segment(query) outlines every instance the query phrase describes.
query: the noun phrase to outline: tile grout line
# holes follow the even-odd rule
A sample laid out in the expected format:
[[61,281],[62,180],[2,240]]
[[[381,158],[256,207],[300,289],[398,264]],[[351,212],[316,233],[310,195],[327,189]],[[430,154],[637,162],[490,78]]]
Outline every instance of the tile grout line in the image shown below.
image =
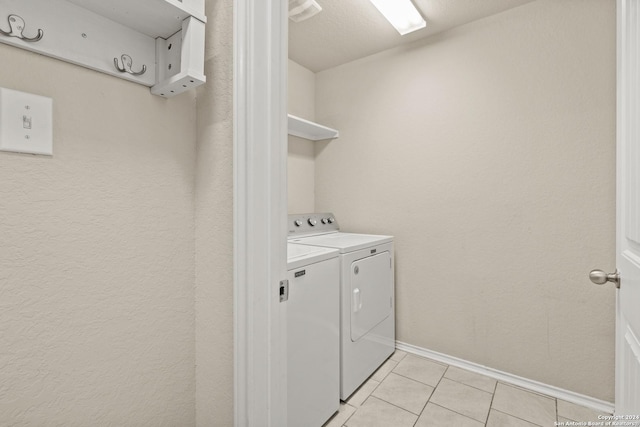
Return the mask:
[[437,406],[448,411],[456,414],[468,419],[476,422],[481,423],[484,425],[486,425],[486,423],[483,423],[480,421],[467,415],[461,413],[454,410],[435,403],[431,402],[432,405]]
[[444,376],[444,372],[443,375],[440,379],[436,385],[429,384],[425,382],[402,374],[394,371],[389,372],[394,374],[410,380],[412,380],[424,385],[431,387],[433,387],[435,391],[441,380]]
[[[342,427],[346,427],[347,422],[351,419],[373,394],[375,391],[382,383],[387,377],[398,365],[407,355],[406,351],[405,353],[399,361],[393,360],[393,359],[393,354],[383,362],[380,366],[385,365],[383,364],[387,363],[390,359],[397,363],[378,383],[378,384],[369,394],[363,401],[359,407],[357,407],[350,405],[345,401],[345,405],[348,405],[356,409],[345,421],[342,425]],[[367,382],[371,380],[375,374],[375,371],[372,375],[367,378],[363,385]],[[383,401],[385,400],[379,399]],[[412,412],[406,411],[410,413]],[[391,402],[386,402],[389,403]]]
[[496,409],[494,409],[495,411],[516,419],[523,421],[530,424],[534,425],[538,427],[546,427],[535,423],[519,417],[512,414],[507,413]]
[[486,419],[484,425],[487,426],[489,417],[492,409],[493,401],[494,401],[498,383],[498,381],[497,380],[493,390],[490,404]]
[[[450,381],[455,382],[459,384],[464,385],[468,387],[474,388],[476,390],[484,392],[490,394],[494,394],[495,392],[495,388],[496,386],[494,386],[494,391],[492,392],[486,391],[488,390],[481,389],[472,385],[453,379],[450,378],[445,376],[444,378],[445,378]],[[497,385],[497,381],[496,384]]]
[[373,374],[364,384],[363,382],[363,386],[367,382],[371,380],[379,383],[375,386],[368,395],[356,409],[356,412],[362,407],[373,394],[375,391],[382,383],[386,377],[386,376],[380,381],[372,380]]
[[450,365],[446,365],[440,364],[445,367],[446,367],[445,371],[442,374],[436,385],[434,386],[429,385],[419,381],[418,382],[422,383],[428,386],[433,387],[433,390],[431,394],[425,403],[425,404],[422,410],[418,416],[418,418],[414,424],[414,427],[422,415],[425,409],[429,402],[430,402],[435,405],[435,403],[431,402],[431,400],[442,380],[444,378],[447,371],[450,367]]
[[419,419],[419,415],[417,415],[414,413],[391,402],[389,402],[379,397],[375,396],[368,396],[379,400],[395,407],[405,412],[414,416],[417,416]]
[[[487,415],[487,420],[490,412],[493,401],[493,397],[495,396],[495,391],[497,387],[498,381],[496,381],[496,385],[494,387],[494,392],[492,393],[477,388],[454,380],[450,378],[446,377],[446,373],[451,366],[452,365],[444,365],[448,367],[447,368],[438,382],[432,394],[427,402],[427,404],[430,402],[438,386],[439,386],[443,379],[447,379],[449,381],[481,391],[492,395],[492,398]],[[431,402],[434,405],[440,407],[456,414],[480,423],[483,422],[458,412],[450,408],[445,407],[441,405]],[[486,427],[486,421],[482,424]],[[425,406],[426,409],[426,403]]]
[[[357,412],[359,408],[354,407],[352,406],[355,410],[354,411],[347,419],[343,422],[341,427],[347,427],[346,425],[347,423],[351,418]],[[348,405],[345,401],[345,405],[351,406],[351,405]]]
[[[520,390],[533,394],[549,399],[557,400],[558,399],[550,395],[519,385],[497,380],[497,381],[505,386],[511,387]],[[583,405],[579,405],[577,406],[581,406]]]
[[413,426],[414,427],[419,420],[423,413],[426,407],[431,400],[436,391],[436,390],[445,374],[448,369],[449,369],[450,365],[444,365],[440,363],[438,363],[446,368],[442,375],[435,386],[413,379],[397,373],[396,374],[408,379],[411,379],[418,382],[422,384],[424,384],[430,387],[433,387],[433,390],[419,414],[417,419]]
[[[435,391],[435,387],[412,378],[407,377],[394,372],[394,369],[398,366],[400,362],[397,362],[393,369],[388,372],[387,374],[371,392],[367,397],[361,406],[371,397],[378,399],[411,414],[417,416],[418,418],[414,424],[418,422],[417,421],[421,415],[429,400]],[[414,413],[382,398],[377,396],[372,396],[376,389],[381,386],[384,380],[388,378],[392,374],[397,375],[401,377],[429,387],[433,387],[433,390],[419,414]]]
[[[555,418],[555,422],[559,421],[558,420],[558,400],[560,399],[548,395],[524,388],[519,386],[498,381],[498,384],[502,384],[503,386],[513,388],[520,391],[527,393],[546,399],[553,401],[556,416]],[[524,421],[534,425],[544,427],[532,421],[527,420],[518,416],[502,411],[496,409],[496,411],[500,412],[504,414]]]

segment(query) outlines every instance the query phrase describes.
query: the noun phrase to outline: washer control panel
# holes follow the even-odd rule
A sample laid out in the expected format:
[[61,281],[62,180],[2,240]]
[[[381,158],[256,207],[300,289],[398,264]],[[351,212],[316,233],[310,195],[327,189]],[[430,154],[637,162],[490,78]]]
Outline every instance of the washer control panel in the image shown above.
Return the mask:
[[305,214],[293,214],[288,216],[288,236],[297,236],[313,234],[319,234],[338,231],[339,227],[337,221],[332,213],[309,213]]

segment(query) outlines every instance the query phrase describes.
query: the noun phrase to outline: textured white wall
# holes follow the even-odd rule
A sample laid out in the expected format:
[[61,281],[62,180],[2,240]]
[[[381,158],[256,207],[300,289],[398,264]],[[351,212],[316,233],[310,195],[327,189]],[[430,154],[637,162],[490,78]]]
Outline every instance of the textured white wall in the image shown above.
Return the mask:
[[233,426],[233,174],[233,0],[208,0],[206,4],[208,22],[207,29],[205,72],[209,82],[199,88],[197,102],[198,114],[197,127],[198,131],[196,195],[196,408],[197,427]]
[[[314,142],[294,136],[288,136],[288,213],[305,213],[314,211],[315,195],[315,175]],[[288,112],[293,115],[313,121],[315,117],[315,74],[289,59],[288,74]]]
[[195,424],[194,311],[194,171],[196,147],[195,101],[193,92],[169,100],[151,95],[148,88],[2,44],[0,86],[54,98],[54,157],[44,157],[0,152],[0,426],[187,426]]
[[289,59],[288,64],[288,113],[310,120],[315,120],[315,73]]
[[316,144],[316,211],[333,210],[346,230],[390,234],[396,237],[397,336],[399,340],[588,395],[613,402],[614,350],[614,288],[592,286],[586,276],[591,268],[614,269],[615,177],[615,0],[540,0],[402,48],[395,49],[316,74],[316,119],[341,131],[340,140]]

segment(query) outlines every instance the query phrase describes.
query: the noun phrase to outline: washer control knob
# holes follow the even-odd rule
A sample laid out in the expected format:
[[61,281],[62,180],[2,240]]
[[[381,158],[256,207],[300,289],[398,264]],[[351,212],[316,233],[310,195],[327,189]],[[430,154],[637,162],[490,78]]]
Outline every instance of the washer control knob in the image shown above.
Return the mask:
[[297,227],[299,227],[304,223],[300,220],[295,220],[294,223]]
[[307,220],[309,221],[308,222],[310,226],[315,226],[317,224],[317,220],[316,220],[312,218],[311,218]]
[[331,224],[335,222],[335,218],[334,217],[329,217],[327,220],[329,221],[327,222]]
[[329,223],[329,219],[327,218],[322,218],[321,220],[322,224],[327,224]]

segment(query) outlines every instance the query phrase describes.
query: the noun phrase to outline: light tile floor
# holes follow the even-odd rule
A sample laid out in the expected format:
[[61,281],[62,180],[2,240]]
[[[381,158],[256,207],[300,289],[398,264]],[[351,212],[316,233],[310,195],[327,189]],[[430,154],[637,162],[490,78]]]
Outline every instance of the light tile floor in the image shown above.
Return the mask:
[[537,427],[565,426],[567,421],[581,422],[598,421],[598,415],[609,415],[554,398],[497,381],[491,378],[397,350],[346,402],[341,403],[339,411],[322,427]]

